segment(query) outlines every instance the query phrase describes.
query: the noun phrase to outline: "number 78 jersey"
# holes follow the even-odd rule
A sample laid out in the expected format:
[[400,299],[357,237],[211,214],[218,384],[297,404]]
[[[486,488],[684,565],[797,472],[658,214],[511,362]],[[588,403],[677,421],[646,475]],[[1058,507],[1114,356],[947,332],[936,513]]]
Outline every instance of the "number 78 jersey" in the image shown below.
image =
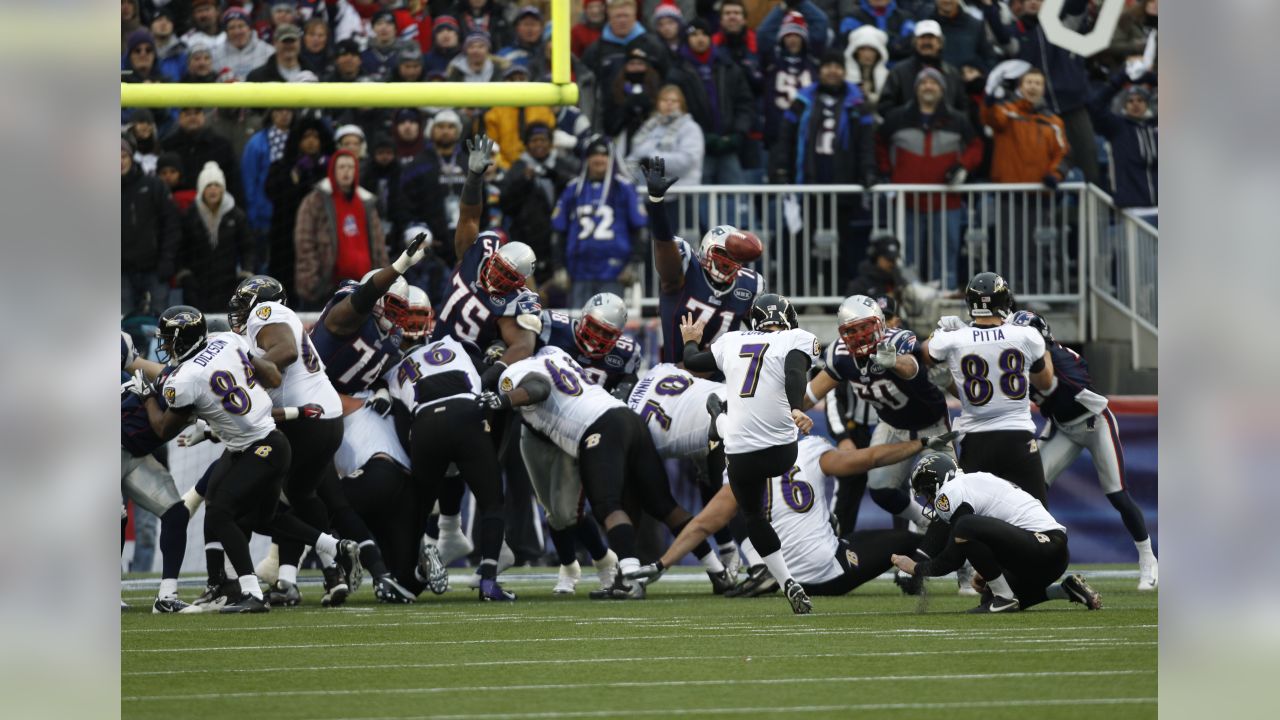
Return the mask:
[[629,407],[643,418],[660,456],[667,459],[676,458],[705,457],[709,450],[708,441],[711,418],[706,409],[707,398],[714,394],[724,400],[726,387],[721,383],[699,378],[671,363],[662,363],[653,367],[636,384],[628,400]]
[[1031,327],[1006,324],[987,327],[971,326],[952,331],[938,331],[927,341],[927,350],[934,362],[947,364],[960,395],[963,411],[954,428],[962,433],[984,432],[1010,430],[1034,432],[1035,428],[1030,412],[1029,387],[1029,369],[1044,356],[1045,346],[1041,333]]

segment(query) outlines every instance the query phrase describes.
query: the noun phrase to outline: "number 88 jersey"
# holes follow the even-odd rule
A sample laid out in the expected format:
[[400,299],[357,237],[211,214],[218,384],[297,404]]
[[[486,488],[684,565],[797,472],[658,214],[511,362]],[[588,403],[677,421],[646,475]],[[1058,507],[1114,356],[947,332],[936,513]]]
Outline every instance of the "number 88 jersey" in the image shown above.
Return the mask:
[[271,415],[272,402],[265,389],[257,382],[249,356],[250,347],[246,338],[231,332],[210,335],[203,350],[180,365],[167,378],[163,387],[163,396],[168,406],[179,410],[191,408],[199,418],[205,420],[229,450],[239,452],[266,436],[276,427]]
[[[915,431],[931,427],[947,414],[945,395],[928,378],[922,368],[911,379],[903,379],[890,370],[882,370],[869,359],[859,363],[849,352],[843,340],[837,338],[829,344],[824,356],[824,371],[836,381],[847,381],[858,396],[876,409],[880,421],[900,430]],[[917,350],[917,338],[911,331],[898,328],[887,329],[883,341],[893,346],[900,355],[911,355]]]
[[946,362],[958,389],[962,405],[962,413],[954,428],[963,433],[1009,430],[1035,432],[1035,427],[1030,412],[1028,372],[1040,363],[1045,352],[1045,343],[1038,330],[1028,326],[1006,324],[988,327],[972,326],[952,331],[938,331],[928,340],[928,353],[936,363]]

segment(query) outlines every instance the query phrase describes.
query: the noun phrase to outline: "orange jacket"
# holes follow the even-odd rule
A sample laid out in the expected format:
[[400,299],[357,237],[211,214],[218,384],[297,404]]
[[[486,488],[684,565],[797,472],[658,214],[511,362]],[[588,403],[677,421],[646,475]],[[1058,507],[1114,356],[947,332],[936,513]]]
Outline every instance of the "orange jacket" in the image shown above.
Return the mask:
[[[499,153],[496,159],[497,166],[503,170],[508,169],[520,156],[524,151],[523,132],[527,125],[534,122],[544,123],[551,129],[555,130],[555,114],[551,108],[543,106],[520,107],[494,107],[487,110],[484,115],[485,129],[488,136],[498,143]],[[523,114],[523,125],[520,119]]]
[[1019,182],[1041,182],[1045,176],[1051,174],[1059,180],[1063,180],[1068,149],[1063,120],[1045,109],[1035,110],[1025,98],[1013,101],[991,105],[984,103],[982,109],[982,121],[994,131],[991,179],[996,182],[1012,183]]

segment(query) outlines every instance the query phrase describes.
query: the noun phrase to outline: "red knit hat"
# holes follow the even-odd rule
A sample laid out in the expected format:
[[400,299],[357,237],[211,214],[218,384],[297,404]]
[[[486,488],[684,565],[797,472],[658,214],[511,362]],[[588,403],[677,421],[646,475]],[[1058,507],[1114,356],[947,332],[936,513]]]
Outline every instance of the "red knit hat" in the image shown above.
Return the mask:
[[663,0],[653,11],[653,20],[655,23],[660,19],[666,17],[672,18],[683,25],[683,14],[679,7],[675,4],[674,0]]
[[790,11],[785,16],[779,30],[778,39],[780,43],[787,34],[797,34],[801,36],[807,44],[809,41],[809,35],[806,21],[802,14],[796,11]]

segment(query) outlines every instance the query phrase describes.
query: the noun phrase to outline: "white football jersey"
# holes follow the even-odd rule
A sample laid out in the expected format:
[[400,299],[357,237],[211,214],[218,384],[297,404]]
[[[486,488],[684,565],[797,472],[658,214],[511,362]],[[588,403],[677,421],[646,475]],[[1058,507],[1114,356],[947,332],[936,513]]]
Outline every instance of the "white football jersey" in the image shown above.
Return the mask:
[[708,451],[708,437],[711,419],[706,409],[707,398],[714,394],[725,400],[725,386],[721,383],[698,378],[672,363],[661,363],[650,369],[637,383],[628,399],[628,406],[644,419],[660,455],[664,458],[705,457]]
[[824,438],[809,435],[799,443],[797,459],[791,471],[783,476],[771,478],[766,503],[766,513],[781,543],[784,559],[797,581],[803,583],[818,583],[833,579],[844,572],[836,557],[839,542],[831,526],[828,496],[831,480],[821,469],[820,457],[835,448]]
[[1035,428],[1030,412],[1029,385],[1029,367],[1044,356],[1045,342],[1038,331],[1028,326],[1006,324],[992,327],[967,327],[952,331],[937,331],[928,341],[928,351],[934,361],[947,364],[960,395],[962,413],[954,427],[962,433],[1013,430],[1034,432]]
[[473,398],[481,394],[481,378],[464,346],[454,338],[447,336],[440,340],[413,348],[398,364],[391,367],[384,375],[390,393],[412,412],[420,406],[430,405],[456,398]]
[[255,355],[259,356],[263,354],[257,339],[259,333],[264,327],[275,324],[286,324],[294,335],[297,360],[282,370],[282,381],[279,387],[266,390],[276,407],[295,407],[310,403],[319,404],[323,409],[325,418],[341,417],[342,409],[340,399],[325,371],[325,365],[314,348],[299,318],[292,310],[280,303],[272,301],[257,304],[248,315],[245,331]]
[[525,421],[534,429],[551,439],[557,446],[576,459],[579,454],[579,444],[587,429],[609,410],[627,407],[600,386],[592,384],[581,367],[566,353],[556,346],[545,346],[530,357],[514,363],[503,372],[499,386],[501,392],[511,392],[527,375],[536,374],[551,382],[552,390],[550,396],[543,402],[519,408]]
[[949,522],[955,510],[967,502],[976,515],[1002,520],[1021,529],[1034,532],[1043,532],[1051,530],[1065,530],[1038,500],[1014,484],[993,474],[984,472],[966,473],[960,472],[940,487],[933,506],[938,517]]
[[[344,426],[342,444],[333,458],[339,477],[346,477],[363,467],[375,454],[384,454],[406,469],[410,468],[410,460],[398,437],[393,416],[382,417],[370,408],[363,406],[343,418]],[[371,391],[364,391],[354,396],[363,400],[372,395]]]
[[271,414],[272,402],[265,388],[257,383],[249,353],[251,348],[245,338],[231,331],[209,335],[205,348],[198,354],[183,362],[169,375],[164,384],[163,395],[169,406],[178,409],[193,408],[196,415],[207,422],[212,430],[231,451],[242,451],[274,430],[276,426]]
[[726,454],[739,454],[787,444],[797,440],[798,431],[792,419],[785,388],[785,359],[792,350],[799,350],[814,360],[820,356],[820,344],[813,334],[802,328],[773,332],[751,331],[735,331],[727,333],[711,345],[710,350],[726,378],[728,434],[724,436]]

